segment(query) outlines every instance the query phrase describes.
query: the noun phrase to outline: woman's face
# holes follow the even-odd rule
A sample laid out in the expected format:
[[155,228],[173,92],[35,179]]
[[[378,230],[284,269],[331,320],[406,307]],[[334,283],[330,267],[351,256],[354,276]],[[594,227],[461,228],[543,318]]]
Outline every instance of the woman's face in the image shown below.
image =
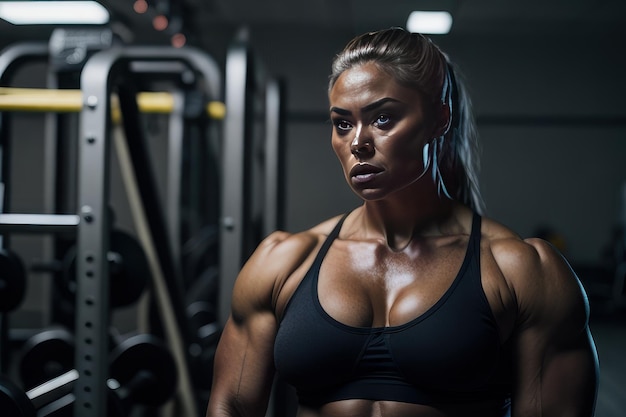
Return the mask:
[[[367,63],[344,71],[339,77],[329,93],[330,115],[333,124],[332,139],[332,146],[342,166],[346,180],[355,193],[365,200],[378,200],[418,182],[424,172],[423,153],[424,146],[432,137],[434,123],[430,120],[426,120],[423,95],[418,91],[398,84],[392,77],[381,70],[373,63]],[[424,179],[428,182],[429,175],[423,175]]]

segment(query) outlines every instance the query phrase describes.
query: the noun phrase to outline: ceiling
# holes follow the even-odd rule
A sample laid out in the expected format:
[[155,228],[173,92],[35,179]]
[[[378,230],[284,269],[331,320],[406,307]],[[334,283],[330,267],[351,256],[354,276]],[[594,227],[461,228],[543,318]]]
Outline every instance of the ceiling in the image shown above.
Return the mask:
[[[626,20],[626,2],[621,0],[400,0],[213,0],[169,0],[173,12],[178,4],[187,28],[197,36],[202,37],[202,32],[209,33],[234,26],[249,25],[253,27],[301,27],[328,30],[337,27],[350,28],[355,32],[393,26],[403,26],[410,12],[417,9],[430,10],[449,10],[454,17],[453,33],[505,33],[516,34],[534,31],[549,32],[567,32],[579,30],[582,26],[591,31],[605,31],[622,30]],[[102,0],[114,13],[123,16],[132,22],[138,21],[132,10],[133,0]],[[149,20],[147,15],[138,19]]]
[[[403,26],[410,11],[417,9],[450,11],[454,18],[451,36],[483,34],[496,35],[559,34],[563,35],[582,32],[626,35],[626,0],[385,0],[147,0],[153,5],[146,14],[137,14],[133,9],[134,0],[100,0],[112,13],[115,31],[127,41],[133,43],[159,43],[168,44],[173,30],[158,31],[151,27],[157,4],[177,18],[190,43],[203,48],[220,37],[229,36],[244,25],[254,30],[282,30],[291,37],[295,33],[313,33],[317,30],[330,31],[337,30],[358,32],[393,26]],[[7,41],[44,38],[49,36],[50,28],[18,27],[0,21],[0,39]]]

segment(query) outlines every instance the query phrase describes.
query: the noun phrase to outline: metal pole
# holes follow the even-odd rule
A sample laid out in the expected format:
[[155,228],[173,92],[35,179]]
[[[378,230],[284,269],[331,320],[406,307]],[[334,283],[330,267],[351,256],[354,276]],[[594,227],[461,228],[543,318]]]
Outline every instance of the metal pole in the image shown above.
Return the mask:
[[243,260],[245,223],[244,212],[244,207],[247,203],[245,196],[246,168],[245,164],[246,144],[249,139],[246,130],[249,106],[247,91],[249,87],[250,71],[248,59],[248,50],[243,43],[233,44],[228,53],[226,63],[225,102],[227,110],[224,126],[224,138],[222,148],[222,188],[221,203],[222,211],[220,241],[220,277],[218,315],[220,323],[224,324],[230,315],[231,299],[234,282],[242,265]]

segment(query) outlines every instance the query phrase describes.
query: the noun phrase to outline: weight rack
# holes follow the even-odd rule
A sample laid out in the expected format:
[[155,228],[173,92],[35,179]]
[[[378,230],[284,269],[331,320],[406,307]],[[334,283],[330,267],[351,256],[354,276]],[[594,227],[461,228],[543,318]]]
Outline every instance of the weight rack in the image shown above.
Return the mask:
[[[76,349],[75,365],[80,375],[75,386],[75,415],[87,417],[105,415],[107,400],[106,380],[108,375],[108,315],[109,273],[106,255],[109,249],[109,216],[108,203],[111,124],[111,99],[114,88],[119,87],[119,81],[135,62],[181,61],[205,78],[212,100],[218,100],[221,80],[216,64],[203,53],[192,48],[115,47],[95,54],[87,61],[81,74],[82,107],[80,112],[77,181],[77,213],[68,215],[52,214],[14,214],[0,210],[0,233],[40,233],[73,232],[77,237],[77,254]],[[48,52],[46,46],[38,44],[13,49],[9,54],[0,57],[0,68],[8,70],[18,61],[45,56]],[[177,272],[169,246],[169,239],[159,239],[166,244],[157,248],[159,260],[169,283],[176,282],[173,278]],[[151,205],[151,213],[158,212],[149,219],[150,226],[157,235],[166,236],[168,232],[160,212]],[[144,180],[142,200],[157,200],[154,191],[145,181],[150,179],[150,173],[142,172],[137,178]],[[125,114],[125,125],[138,124],[136,118]],[[177,320],[182,330],[186,326],[187,320],[179,314]],[[136,106],[135,97],[125,100],[124,107]],[[181,308],[173,308],[175,312],[184,314]],[[180,190],[167,190],[176,194]]]
[[[141,95],[128,93],[120,82],[126,74],[146,71],[147,65],[156,65],[168,72],[181,70],[167,65],[178,61],[200,75],[206,83],[210,103],[218,104],[221,79],[216,64],[203,53],[192,48],[132,47],[114,47],[96,53],[87,60],[80,77],[80,91],[57,90],[68,98],[69,107],[58,111],[80,112],[78,140],[76,214],[21,214],[7,213],[0,208],[0,233],[71,233],[77,236],[76,358],[75,367],[80,374],[75,386],[75,415],[90,417],[100,416],[106,408],[107,347],[109,276],[107,255],[109,248],[109,165],[111,145],[113,110],[122,110],[126,132],[126,141],[131,151],[136,178],[141,184],[143,205],[152,208],[159,207],[150,177],[141,161],[145,153],[127,132],[137,133],[138,105],[142,106]],[[222,325],[228,317],[233,284],[241,265],[257,242],[251,234],[249,204],[252,198],[249,183],[252,171],[249,158],[253,132],[251,126],[259,121],[259,106],[264,116],[260,122],[264,126],[263,199],[262,235],[283,227],[284,161],[283,85],[276,79],[258,81],[246,42],[237,40],[229,50],[227,59],[226,114],[221,148],[223,159],[221,168],[220,279],[219,318]],[[159,209],[146,213],[151,231],[157,236],[155,243],[161,268],[167,277],[172,278],[179,274],[175,264],[177,244],[179,210],[175,203],[180,195],[180,163],[182,126],[170,122],[170,133],[177,137],[170,144],[168,165],[174,166],[168,181],[167,222]],[[49,52],[45,44],[23,44],[10,49],[9,53],[0,55],[0,77],[20,60],[45,58]],[[166,102],[167,109],[159,112],[180,112],[181,95],[171,94],[172,104]],[[184,329],[187,323],[180,306],[175,306],[179,328]],[[53,104],[33,111],[55,112]],[[177,294],[177,288],[170,288],[171,294]],[[55,129],[55,125],[47,128],[48,133]],[[118,96],[111,96],[117,87]],[[167,283],[178,281],[174,278]]]

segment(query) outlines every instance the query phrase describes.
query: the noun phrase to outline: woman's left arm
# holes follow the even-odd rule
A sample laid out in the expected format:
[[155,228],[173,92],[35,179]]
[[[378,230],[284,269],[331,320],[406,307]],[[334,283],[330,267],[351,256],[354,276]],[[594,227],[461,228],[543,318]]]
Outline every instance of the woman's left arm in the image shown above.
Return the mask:
[[528,239],[508,246],[507,253],[499,263],[503,273],[512,287],[517,303],[517,319],[513,339],[513,370],[514,374],[512,404],[512,417],[593,417],[597,391],[599,371],[596,349],[588,326],[589,308],[585,292],[571,267],[559,252],[545,241],[538,239]]

